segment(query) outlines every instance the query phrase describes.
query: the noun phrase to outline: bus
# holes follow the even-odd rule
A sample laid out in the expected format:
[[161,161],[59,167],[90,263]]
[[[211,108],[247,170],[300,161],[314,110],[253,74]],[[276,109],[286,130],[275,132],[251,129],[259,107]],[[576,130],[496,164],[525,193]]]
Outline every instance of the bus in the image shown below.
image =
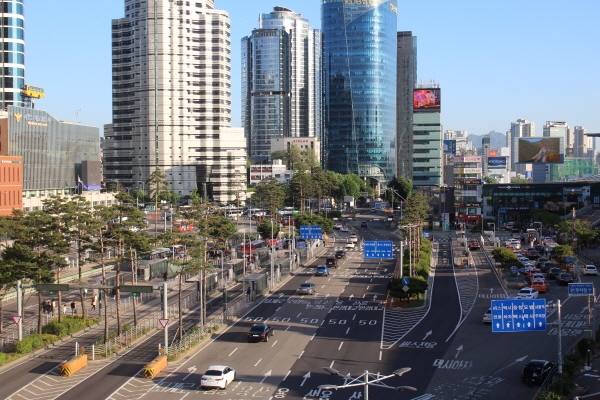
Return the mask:
[[181,232],[190,231],[193,229],[194,225],[194,221],[192,220],[177,220],[173,222],[173,229],[171,229],[175,232]]

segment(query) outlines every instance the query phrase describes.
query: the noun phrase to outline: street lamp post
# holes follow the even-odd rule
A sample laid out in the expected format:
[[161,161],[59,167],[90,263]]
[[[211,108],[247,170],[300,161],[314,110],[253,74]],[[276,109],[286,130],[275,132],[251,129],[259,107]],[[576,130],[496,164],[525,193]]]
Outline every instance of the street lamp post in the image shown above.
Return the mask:
[[[369,400],[369,386],[373,386],[400,391],[406,390],[417,391],[416,388],[409,386],[390,386],[382,382],[384,380],[396,376],[401,376],[412,369],[407,367],[405,368],[401,368],[395,371],[391,374],[383,377],[378,374],[373,374],[366,370],[360,375],[356,377],[353,377],[349,374],[344,376],[347,383],[340,385],[327,384],[318,386],[319,389],[326,390],[335,390],[352,387],[363,386],[364,388],[364,400]],[[323,367],[324,370],[332,375],[341,376],[340,372],[333,368]],[[375,378],[372,380],[369,378]]]
[[226,321],[227,319],[227,285],[224,278],[224,254],[223,250],[215,250],[221,254],[221,279],[223,294],[223,311],[225,318]]

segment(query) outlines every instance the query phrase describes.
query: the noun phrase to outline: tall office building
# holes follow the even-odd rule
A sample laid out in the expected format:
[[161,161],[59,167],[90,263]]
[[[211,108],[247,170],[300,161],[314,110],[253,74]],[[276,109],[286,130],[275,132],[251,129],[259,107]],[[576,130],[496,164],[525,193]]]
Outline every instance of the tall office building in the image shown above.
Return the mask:
[[321,0],[322,8],[323,54],[325,89],[325,131],[324,162],[327,169],[340,173],[352,173],[384,184],[391,179],[395,173],[396,141],[397,1]]
[[412,179],[413,165],[413,90],[416,84],[417,78],[417,38],[409,31],[397,32],[397,94],[397,112],[396,116],[397,124],[396,176]]
[[261,161],[270,158],[272,139],[287,137],[322,137],[322,82],[321,35],[319,30],[310,27],[307,19],[289,9],[282,7],[274,7],[274,12],[260,15],[258,29],[253,30],[252,35],[242,38],[242,118],[248,145],[248,155],[252,161]]
[[568,125],[566,121],[547,121],[543,128],[543,137],[561,137],[564,141],[565,155],[572,155],[575,141],[574,136],[571,129]]
[[439,84],[433,83],[419,84],[415,87],[413,96],[414,100],[413,133],[413,186],[442,186],[442,181],[443,129],[441,121],[441,92]]
[[488,161],[489,153],[491,150],[491,139],[490,135],[485,135],[482,139],[482,171],[483,177],[489,176],[488,175]]
[[230,22],[227,12],[214,9],[214,0],[176,1],[159,0],[142,2],[125,0],[125,18],[112,20],[113,122],[111,136],[105,137],[104,170],[106,181],[140,189],[156,167],[166,174],[170,189],[184,198],[197,188],[208,198],[222,202],[233,201],[238,194],[232,190],[234,177],[245,174],[245,145],[243,141],[233,148],[227,135],[239,136],[229,129],[231,122],[231,81]]
[[21,96],[21,86],[25,83],[24,78],[25,74],[24,55],[24,0],[2,0],[0,4],[0,47],[2,54],[0,61],[0,110],[7,110],[8,105],[23,106],[23,100]]
[[518,152],[518,138],[523,137],[535,137],[535,123],[522,119],[517,119],[517,122],[511,122],[511,127],[510,132],[507,136],[507,146],[511,149],[510,166],[511,171],[515,171],[524,174],[525,172],[525,166],[520,164],[518,169],[516,164],[518,157],[517,150]]
[[574,157],[594,157],[594,152],[595,148],[594,143],[594,137],[587,136],[588,130],[581,126],[575,126],[573,130],[574,144]]

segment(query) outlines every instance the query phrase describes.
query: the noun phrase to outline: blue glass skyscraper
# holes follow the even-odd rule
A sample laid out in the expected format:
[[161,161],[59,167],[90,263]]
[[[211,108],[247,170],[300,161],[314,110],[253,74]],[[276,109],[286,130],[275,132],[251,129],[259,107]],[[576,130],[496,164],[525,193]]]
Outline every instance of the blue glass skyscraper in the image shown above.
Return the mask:
[[322,0],[322,20],[325,99],[325,129],[323,162],[327,169],[341,173],[352,173],[381,182],[389,181],[395,174],[396,126],[397,4],[396,0]]
[[0,45],[1,52],[0,63],[0,110],[6,110],[8,105],[23,106],[23,101],[21,94],[21,87],[24,83],[24,75],[25,71],[24,60],[24,9],[23,0],[2,0],[0,3]]

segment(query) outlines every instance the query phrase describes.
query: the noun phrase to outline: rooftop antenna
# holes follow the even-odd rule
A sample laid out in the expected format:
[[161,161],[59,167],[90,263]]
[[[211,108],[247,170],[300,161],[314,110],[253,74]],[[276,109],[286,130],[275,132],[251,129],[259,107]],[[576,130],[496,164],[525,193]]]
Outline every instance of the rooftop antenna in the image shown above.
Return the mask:
[[76,124],[79,124],[78,115],[79,117],[79,112],[83,110],[81,108],[77,110],[76,109],[75,115],[76,113]]

